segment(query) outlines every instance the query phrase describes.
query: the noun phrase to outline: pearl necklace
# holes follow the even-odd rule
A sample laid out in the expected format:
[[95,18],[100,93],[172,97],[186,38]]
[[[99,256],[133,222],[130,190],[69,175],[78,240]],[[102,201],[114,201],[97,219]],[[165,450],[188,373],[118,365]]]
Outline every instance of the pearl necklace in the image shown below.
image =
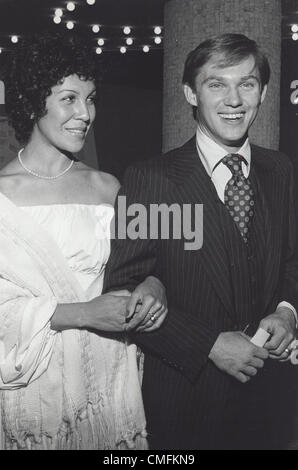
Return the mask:
[[60,173],[54,176],[47,176],[41,175],[26,167],[21,158],[21,155],[24,149],[23,147],[18,153],[18,158],[19,162],[23,169],[29,173],[30,174],[36,177],[48,180],[56,179],[56,178],[60,177],[70,170],[73,165],[74,161],[75,160],[71,160],[69,166]]

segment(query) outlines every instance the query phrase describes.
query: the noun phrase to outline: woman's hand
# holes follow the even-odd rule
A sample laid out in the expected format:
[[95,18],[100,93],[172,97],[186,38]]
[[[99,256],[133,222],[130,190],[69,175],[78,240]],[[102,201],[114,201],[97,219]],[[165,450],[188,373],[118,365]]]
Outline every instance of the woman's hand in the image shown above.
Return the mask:
[[[83,319],[84,324],[83,327],[88,328],[109,332],[122,332],[126,330],[127,325],[126,321],[127,313],[127,305],[130,293],[128,291],[118,291],[116,296],[112,293],[105,294],[95,298],[89,302],[85,303],[85,319]],[[124,295],[118,293],[120,292]]]
[[151,332],[159,328],[165,319],[168,312],[167,307],[167,300],[164,286],[158,279],[152,276],[149,276],[140,284],[137,287],[132,293],[127,305],[128,313],[128,319],[127,330],[131,330],[134,329],[139,332]]

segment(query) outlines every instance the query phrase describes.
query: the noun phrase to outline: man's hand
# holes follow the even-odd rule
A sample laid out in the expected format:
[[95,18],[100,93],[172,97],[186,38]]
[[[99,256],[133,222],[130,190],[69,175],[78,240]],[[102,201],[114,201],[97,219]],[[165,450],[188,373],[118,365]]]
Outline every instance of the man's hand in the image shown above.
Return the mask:
[[259,326],[270,333],[272,335],[270,339],[264,346],[269,352],[269,357],[273,359],[284,360],[288,357],[286,350],[294,338],[295,336],[295,330],[296,322],[292,310],[287,307],[283,306],[278,308],[273,314],[267,316],[260,322]]
[[142,284],[139,284],[132,294],[127,305],[129,322],[127,326],[127,330],[135,329],[139,332],[150,332],[159,328],[165,319],[168,312],[167,307],[167,300],[163,284],[156,278],[152,276],[148,276]]
[[248,336],[241,332],[225,332],[220,333],[209,354],[209,358],[218,368],[232,376],[242,383],[249,381],[254,376],[257,374],[259,368],[264,367],[264,360],[268,358],[269,354],[266,349],[257,347],[250,342]]

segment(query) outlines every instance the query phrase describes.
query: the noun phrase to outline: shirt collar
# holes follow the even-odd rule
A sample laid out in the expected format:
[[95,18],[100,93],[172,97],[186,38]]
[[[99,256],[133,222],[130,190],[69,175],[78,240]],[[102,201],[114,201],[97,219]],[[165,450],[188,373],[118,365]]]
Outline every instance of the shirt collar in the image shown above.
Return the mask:
[[[212,176],[212,172],[219,162],[228,152],[209,137],[198,127],[196,134],[196,143],[199,156],[205,169],[210,177]],[[251,157],[251,150],[248,138],[247,138],[240,149],[236,153],[243,156],[247,163],[248,175],[250,171]]]

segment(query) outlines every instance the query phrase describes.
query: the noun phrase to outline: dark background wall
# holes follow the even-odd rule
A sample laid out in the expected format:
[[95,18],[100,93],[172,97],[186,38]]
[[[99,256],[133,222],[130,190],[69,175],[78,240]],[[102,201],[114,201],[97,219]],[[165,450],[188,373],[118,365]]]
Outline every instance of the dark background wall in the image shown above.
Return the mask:
[[99,169],[109,172],[121,179],[125,168],[134,161],[148,158],[161,153],[162,145],[162,97],[163,75],[163,49],[151,51],[147,54],[133,51],[126,54],[112,53],[103,58],[103,67],[104,73],[103,84],[98,93],[97,115],[94,127]]
[[94,127],[99,167],[101,170],[109,172],[121,179],[122,174],[127,166],[134,161],[148,158],[154,155],[160,154],[162,143],[161,127],[162,123],[162,94],[161,90],[135,88],[126,86],[116,85],[104,85],[99,93],[99,102],[97,108],[97,116]]

